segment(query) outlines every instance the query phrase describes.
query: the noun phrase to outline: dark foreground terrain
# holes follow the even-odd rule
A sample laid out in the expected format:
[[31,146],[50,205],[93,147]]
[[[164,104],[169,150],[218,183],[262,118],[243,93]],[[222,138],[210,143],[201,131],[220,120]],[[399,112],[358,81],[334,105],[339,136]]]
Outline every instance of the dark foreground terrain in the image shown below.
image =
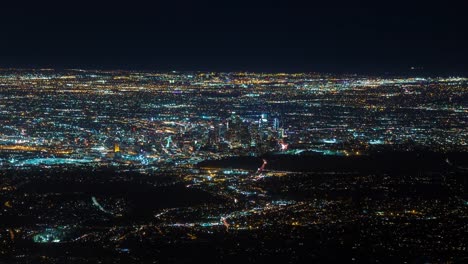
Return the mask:
[[264,173],[255,172],[262,159],[246,158],[205,162],[194,168],[181,169],[163,168],[154,173],[125,172],[101,168],[78,169],[62,168],[44,168],[26,172],[10,170],[1,173],[0,194],[0,263],[240,263],[307,263],[320,262],[393,263],[466,263],[468,258],[468,179],[465,152],[446,155],[430,153],[392,153],[358,157],[329,157],[309,155],[293,156],[267,155],[268,164]]

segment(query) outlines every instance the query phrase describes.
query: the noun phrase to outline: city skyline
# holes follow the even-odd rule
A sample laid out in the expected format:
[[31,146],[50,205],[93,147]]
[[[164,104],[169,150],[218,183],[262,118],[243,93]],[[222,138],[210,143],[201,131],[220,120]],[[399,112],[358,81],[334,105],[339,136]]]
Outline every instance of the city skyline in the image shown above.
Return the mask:
[[466,220],[468,207],[468,163],[467,97],[468,77],[379,76],[303,73],[104,71],[100,70],[0,69],[0,262],[11,263],[49,262],[54,263],[142,263],[167,262],[262,263],[280,260],[285,263],[336,262],[458,262],[467,258]]
[[[4,166],[22,167],[18,164],[39,165],[43,162],[54,162],[53,156],[60,156],[59,161],[79,164],[94,163],[113,163],[113,152],[119,154],[118,160],[145,167],[168,161],[195,164],[210,157],[215,159],[235,155],[261,156],[269,152],[301,153],[305,151],[335,155],[362,155],[384,146],[392,150],[408,150],[422,149],[439,152],[467,151],[464,92],[468,79],[461,77],[369,77],[362,75],[337,75],[313,73],[279,74],[235,72],[160,72],[71,70],[59,71],[43,69],[31,70],[0,70],[2,84],[1,117],[4,123],[0,145],[3,151],[19,153],[14,161],[3,159]],[[29,151],[36,154],[31,160]],[[24,161],[21,152],[26,152]]]
[[247,1],[189,1],[164,1],[113,3],[80,1],[19,3],[10,1],[0,6],[0,263],[246,263],[467,263],[468,257],[468,37],[465,20],[468,3],[408,3],[384,2],[310,3]]

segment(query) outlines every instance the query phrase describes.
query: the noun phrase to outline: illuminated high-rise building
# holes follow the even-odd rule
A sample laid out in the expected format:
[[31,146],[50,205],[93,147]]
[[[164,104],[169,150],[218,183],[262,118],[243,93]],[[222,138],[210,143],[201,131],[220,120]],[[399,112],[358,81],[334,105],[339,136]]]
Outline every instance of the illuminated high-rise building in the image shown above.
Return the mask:
[[259,135],[259,139],[262,141],[266,140],[268,137],[268,123],[267,114],[261,114],[261,118],[259,120],[259,130],[258,128]]
[[272,126],[274,132],[278,131],[280,123],[278,118],[274,118],[273,123],[273,128]]
[[243,125],[242,124],[242,119],[237,114],[236,116],[234,111],[229,119],[228,117],[227,123],[227,127],[228,127],[226,134],[226,138],[231,144],[234,148],[240,146],[241,142],[241,133]]
[[286,133],[285,132],[284,128],[279,128],[278,131],[278,138],[282,139],[283,138],[287,137]]

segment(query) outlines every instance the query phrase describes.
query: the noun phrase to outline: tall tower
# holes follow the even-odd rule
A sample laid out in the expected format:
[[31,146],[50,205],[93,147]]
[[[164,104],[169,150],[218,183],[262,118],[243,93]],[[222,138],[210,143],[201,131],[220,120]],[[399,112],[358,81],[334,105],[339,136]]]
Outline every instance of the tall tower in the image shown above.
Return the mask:
[[268,136],[268,122],[267,115],[265,114],[261,114],[261,117],[259,121],[259,132],[260,140],[265,140]]
[[278,118],[274,118],[273,123],[273,131],[276,131],[274,132],[278,131],[279,127],[279,120]]
[[239,115],[237,115],[233,112],[230,118],[228,118],[227,123],[228,129],[226,135],[227,140],[234,146],[238,146],[241,142],[241,132],[243,125],[242,119],[241,119]]

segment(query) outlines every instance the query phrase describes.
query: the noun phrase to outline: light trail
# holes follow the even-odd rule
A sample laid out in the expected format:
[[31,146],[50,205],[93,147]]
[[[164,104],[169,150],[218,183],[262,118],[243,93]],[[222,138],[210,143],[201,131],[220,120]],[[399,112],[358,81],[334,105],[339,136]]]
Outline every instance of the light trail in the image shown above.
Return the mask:
[[112,214],[112,213],[106,210],[98,203],[97,199],[93,196],[92,199],[93,205],[99,208],[99,210],[100,210],[105,213],[113,215]]

